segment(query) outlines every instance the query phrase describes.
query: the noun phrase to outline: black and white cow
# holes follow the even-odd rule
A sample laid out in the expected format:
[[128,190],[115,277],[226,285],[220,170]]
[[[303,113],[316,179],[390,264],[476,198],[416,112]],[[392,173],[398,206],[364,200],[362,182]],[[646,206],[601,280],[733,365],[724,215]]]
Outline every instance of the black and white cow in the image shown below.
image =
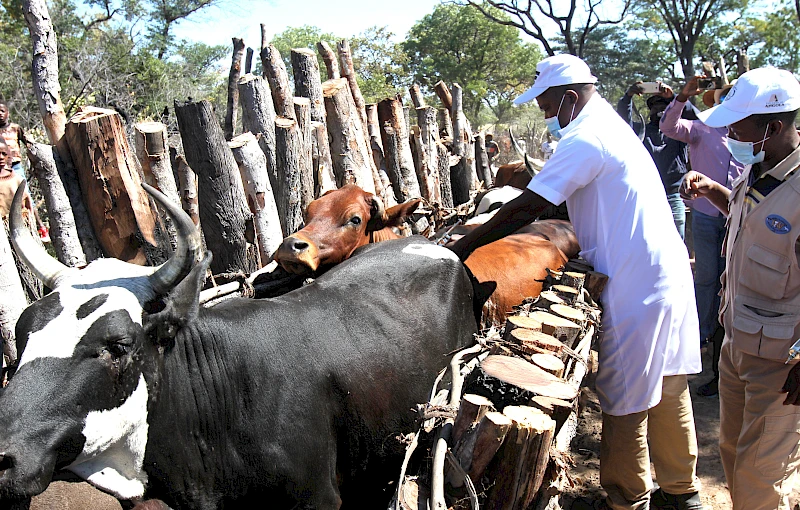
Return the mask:
[[22,226],[17,199],[11,222],[12,239],[23,260],[54,291],[25,310],[16,327],[21,356],[18,371],[0,398],[0,506],[44,491],[56,470],[66,469],[122,499],[158,497],[174,508],[338,508],[342,504],[375,508],[388,500],[385,482],[397,476],[402,450],[394,436],[413,427],[413,405],[426,401],[433,381],[451,351],[470,344],[475,330],[471,283],[461,263],[447,250],[416,237],[373,245],[305,287],[272,300],[231,299],[211,307],[198,307],[198,296],[211,256],[195,265],[201,241],[188,216],[148,186],[147,190],[170,213],[179,229],[179,244],[172,258],[160,268],[139,267],[111,259],[98,260],[81,270],[69,269],[47,255]]

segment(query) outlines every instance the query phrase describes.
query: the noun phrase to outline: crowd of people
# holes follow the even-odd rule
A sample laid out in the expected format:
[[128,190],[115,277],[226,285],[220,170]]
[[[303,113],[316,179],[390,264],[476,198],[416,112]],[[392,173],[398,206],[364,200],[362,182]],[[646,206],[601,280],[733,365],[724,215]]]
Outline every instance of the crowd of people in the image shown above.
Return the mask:
[[[451,249],[464,261],[476,248],[509,234],[536,218],[548,205],[566,203],[585,259],[610,278],[602,297],[604,309],[596,386],[603,414],[599,479],[608,496],[575,501],[573,509],[645,509],[702,510],[696,467],[698,450],[687,375],[701,372],[701,339],[713,345],[714,379],[699,389],[702,395],[720,394],[720,454],[734,510],[789,509],[789,498],[800,464],[800,363],[789,354],[800,335],[800,263],[800,138],[795,123],[800,103],[800,84],[791,73],[770,67],[745,72],[736,83],[704,93],[696,77],[689,79],[677,95],[664,84],[647,98],[648,123],[635,123],[631,99],[645,90],[639,83],[632,85],[615,109],[596,92],[596,79],[581,58],[559,54],[538,63],[535,84],[515,102],[536,100],[557,148],[523,194],[502,207],[493,218],[458,241]],[[694,280],[683,238],[686,203],[690,204],[696,259]],[[688,98],[703,93],[707,111],[695,111]],[[650,461],[654,465],[658,488],[653,485]]]

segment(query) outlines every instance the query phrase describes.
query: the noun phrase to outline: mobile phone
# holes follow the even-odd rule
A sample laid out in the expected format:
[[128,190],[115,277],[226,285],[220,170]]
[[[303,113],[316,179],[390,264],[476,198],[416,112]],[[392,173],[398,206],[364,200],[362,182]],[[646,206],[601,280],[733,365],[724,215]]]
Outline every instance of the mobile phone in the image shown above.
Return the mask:
[[655,94],[660,92],[660,86],[659,82],[643,82],[639,84],[641,88],[643,94]]
[[711,78],[702,78],[698,79],[698,88],[702,90],[715,90],[721,88],[722,84],[721,83],[721,79],[718,77],[713,77]]

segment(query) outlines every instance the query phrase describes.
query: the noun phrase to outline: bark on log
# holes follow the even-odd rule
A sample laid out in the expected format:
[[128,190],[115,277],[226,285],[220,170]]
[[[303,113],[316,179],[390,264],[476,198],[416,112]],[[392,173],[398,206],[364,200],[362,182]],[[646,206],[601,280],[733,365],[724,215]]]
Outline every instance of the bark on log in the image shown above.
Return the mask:
[[357,81],[357,77],[355,71],[349,44],[347,40],[343,39],[337,43],[337,49],[340,61],[340,68],[341,76],[347,80],[360,121],[361,120],[363,132],[366,134],[368,132],[366,112],[364,99]]
[[554,285],[550,288],[555,293],[568,304],[574,304],[580,295],[579,291],[575,288],[564,285]]
[[316,54],[312,50],[305,48],[296,48],[291,50],[291,58],[295,88],[295,96],[308,98],[310,101],[310,115],[312,121],[317,122],[326,123],[326,116],[321,82],[319,65]]
[[569,271],[564,271],[562,274],[560,283],[563,285],[574,288],[580,292],[583,288],[586,276],[584,273]]
[[513,315],[508,317],[505,326],[505,332],[506,338],[514,329],[521,328],[537,331],[541,331],[541,322],[535,319],[530,318],[530,317]]
[[550,306],[550,311],[555,314],[578,324],[583,324],[586,320],[586,315],[581,310],[562,304],[554,304]]
[[265,75],[268,81],[272,96],[275,110],[277,116],[292,119],[294,119],[294,110],[293,95],[290,88],[287,71],[279,51],[271,44],[270,44],[262,50],[261,55],[262,64]]
[[338,60],[335,53],[326,41],[319,41],[317,44],[317,48],[326,66],[327,80],[333,80],[341,77],[339,69]]
[[279,117],[276,120],[276,142],[277,152],[276,157],[280,186],[282,190],[278,204],[278,210],[280,215],[282,230],[287,236],[292,234],[301,228],[303,221],[301,203],[301,179],[300,175],[301,143],[301,136],[296,120]]
[[572,346],[574,341],[581,330],[581,326],[571,321],[550,313],[542,311],[536,311],[531,313],[529,317],[541,323],[541,331],[546,334],[553,336],[568,346]]
[[[505,439],[507,433],[513,423],[511,419],[500,413],[490,411],[480,418],[479,423],[467,431],[463,441],[455,448],[455,455],[461,466],[469,475],[473,483],[477,485],[486,469]],[[461,487],[464,483],[463,478],[451,476],[449,480],[453,487]]]
[[269,39],[268,36],[268,31],[266,25],[262,23],[261,25],[260,23],[261,44],[260,49],[262,51],[267,47]]
[[602,273],[594,271],[588,271],[584,284],[584,288],[588,291],[590,295],[595,302],[599,302],[603,291],[608,281],[609,277]]
[[4,355],[3,366],[14,363],[17,359],[17,355],[15,331],[15,326],[22,312],[27,306],[28,302],[19,275],[4,222],[0,220],[0,334],[3,344],[2,355]]
[[564,271],[568,271],[582,273],[587,273],[590,271],[594,270],[594,267],[592,266],[586,261],[582,259],[570,259],[565,265]]
[[211,267],[213,274],[238,272],[249,273],[257,269],[256,261],[250,256],[245,235],[247,223],[253,220],[247,208],[237,164],[226,142],[211,105],[206,101],[195,102],[175,103],[175,111],[187,161],[197,176],[200,208],[199,213],[207,245],[214,255]]
[[449,109],[440,108],[437,112],[437,120],[439,127],[439,131],[440,139],[448,141],[448,143],[452,143],[453,135],[452,122]]
[[472,147],[472,136],[470,132],[469,124],[463,111],[463,93],[460,85],[454,83],[451,88],[452,100],[452,107],[451,112],[453,123],[453,154],[461,158],[451,172],[451,179],[455,204],[461,204],[469,201],[470,191],[476,189],[477,178],[474,166],[474,151]]
[[272,190],[276,195],[275,199],[279,202],[278,176],[276,166],[275,131],[275,122],[276,116],[272,98],[267,81],[259,76],[248,74],[241,78],[239,83],[240,97],[243,108],[243,129],[252,133],[257,137],[261,149],[265,156],[268,174]]
[[437,95],[441,101],[444,108],[451,112],[452,109],[453,101],[451,93],[447,86],[443,81],[438,81],[434,86],[434,90]]
[[312,141],[310,107],[310,99],[303,97],[294,97],[295,116],[300,137],[300,156],[298,169],[300,181],[300,201],[301,212],[306,211],[308,206],[315,199],[314,190],[314,176],[312,150]]
[[511,342],[519,346],[524,354],[551,353],[561,355],[563,348],[563,344],[553,336],[541,332],[528,329],[519,328],[512,331],[507,335],[506,339]]
[[525,510],[533,501],[543,480],[545,469],[549,460],[549,452],[555,428],[554,420],[534,408],[519,406],[509,406],[502,413],[514,421],[504,442],[490,468],[495,484],[487,496],[484,506],[486,510]]
[[562,377],[565,367],[564,362],[559,358],[551,354],[538,353],[531,356],[531,361],[537,366],[557,377]]
[[412,103],[416,109],[423,108],[427,106],[418,84],[415,83],[410,87],[409,92]]
[[197,178],[195,173],[185,160],[183,156],[179,155],[176,158],[176,172],[178,176],[179,194],[182,208],[190,217],[195,225],[199,227],[200,223],[198,193]]
[[555,292],[548,290],[549,291],[544,291],[540,294],[535,302],[535,306],[542,309],[549,310],[552,305],[556,304],[563,305],[565,302]]
[[379,102],[377,106],[381,137],[384,149],[386,170],[391,182],[398,203],[405,202],[413,198],[421,197],[420,189],[413,163],[411,149],[409,143],[409,135],[403,115],[402,102],[399,97],[385,99]]
[[242,39],[233,37],[232,42],[233,46],[232,61],[228,79],[227,100],[227,108],[224,123],[224,133],[226,140],[231,140],[234,136],[237,123],[239,100],[238,82],[242,74],[242,62],[245,50],[245,45]]
[[490,355],[480,365],[482,380],[481,385],[486,388],[497,390],[497,395],[486,395],[481,391],[474,391],[491,399],[497,408],[503,408],[495,399],[507,395],[517,402],[528,402],[536,395],[547,396],[569,401],[576,397],[577,389],[569,385],[564,381],[529,362],[516,357],[497,355]]
[[445,208],[454,208],[454,203],[452,193],[451,180],[450,176],[449,151],[443,143],[439,142],[436,145],[438,156],[439,189],[441,200],[441,206]]
[[[166,125],[159,122],[143,122],[134,125],[136,154],[141,166],[145,182],[162,192],[165,196],[176,204],[181,204],[170,160]],[[172,250],[177,246],[177,233],[171,217],[160,206],[156,205],[158,211]]]
[[537,396],[532,399],[532,405],[538,409],[542,410],[546,414],[552,417],[556,423],[556,433],[558,433],[563,425],[569,417],[574,407],[572,403],[564,400],[541,396]]
[[229,143],[240,172],[248,205],[254,219],[254,224],[262,267],[268,263],[270,256],[280,245],[284,237],[282,232],[277,208],[266,168],[266,159],[258,144],[256,137],[251,133],[247,132],[236,137]]
[[366,191],[372,193],[376,192],[375,184],[369,161],[371,157],[359,117],[355,107],[350,89],[346,79],[340,78],[323,83],[323,94],[327,113],[328,131],[330,136],[332,161],[338,188],[348,184],[356,184]]
[[395,192],[386,170],[385,153],[381,139],[380,126],[378,115],[377,104],[374,103],[366,105],[368,132],[368,143],[372,155],[373,167],[378,173],[378,177],[384,192],[382,196],[385,206],[390,207],[396,205]]
[[315,172],[314,176],[315,182],[315,198],[318,198],[328,191],[336,189],[336,178],[334,174],[331,158],[329,140],[326,126],[322,123],[312,121],[312,146]]
[[486,151],[484,133],[478,133],[473,136],[474,144],[475,158],[476,172],[479,180],[483,181],[483,187],[487,189],[492,187],[493,181],[489,163],[488,155]]
[[158,265],[168,258],[168,240],[164,239],[155,211],[141,184],[138,162],[129,146],[120,115],[112,110],[89,107],[83,109],[70,119],[64,134],[76,166],[85,204],[101,245],[108,255],[130,263]]
[[417,166],[417,174],[422,195],[429,203],[442,205],[440,186],[439,163],[439,153],[437,147],[439,140],[439,132],[436,117],[436,109],[424,106],[417,108],[417,119],[419,130],[418,148],[419,152],[419,166]]
[[34,174],[39,182],[47,206],[50,228],[50,235],[58,260],[69,267],[81,267],[87,264],[86,256],[81,245],[72,208],[63,182],[54,158],[54,148],[49,145],[34,143],[26,144],[29,159],[32,165]]
[[462,437],[465,432],[473,425],[477,424],[484,415],[493,409],[493,403],[488,399],[480,395],[472,394],[465,394],[460,403],[457,416],[456,416],[451,434],[451,443],[456,444]]
[[247,74],[251,73],[252,69],[252,62],[254,51],[252,48],[248,47],[246,50],[245,65],[243,72],[245,74]]

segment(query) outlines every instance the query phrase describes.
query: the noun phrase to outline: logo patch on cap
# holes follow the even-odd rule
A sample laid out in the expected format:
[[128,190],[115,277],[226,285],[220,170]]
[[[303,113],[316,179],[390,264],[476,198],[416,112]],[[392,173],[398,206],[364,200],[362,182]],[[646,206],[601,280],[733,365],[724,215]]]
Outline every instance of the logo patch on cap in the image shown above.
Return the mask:
[[766,108],[780,107],[784,106],[784,102],[779,100],[777,94],[772,94],[769,99],[767,103],[765,105]]
[[778,215],[772,214],[767,217],[765,221],[768,228],[773,232],[777,234],[788,234],[791,230],[791,226],[789,222],[784,218]]

